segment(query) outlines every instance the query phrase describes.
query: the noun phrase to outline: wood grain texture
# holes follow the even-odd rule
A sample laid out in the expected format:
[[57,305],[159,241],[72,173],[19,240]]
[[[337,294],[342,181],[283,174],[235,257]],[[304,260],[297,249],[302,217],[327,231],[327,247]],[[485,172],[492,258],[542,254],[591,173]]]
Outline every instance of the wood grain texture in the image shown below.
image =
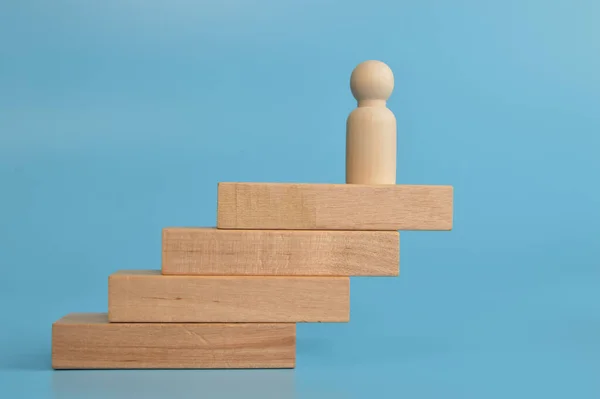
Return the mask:
[[164,228],[162,240],[162,274],[169,275],[246,275],[265,276],[270,275],[291,276],[399,276],[399,233],[395,231],[333,231],[283,230],[227,230],[211,228]]
[[160,270],[136,270],[113,273],[109,278],[109,321],[114,322],[252,322],[349,322],[349,277],[336,277],[216,276],[162,276]]
[[231,183],[223,182],[218,184],[218,202],[217,229],[273,229],[298,230],[451,230],[453,222],[453,186],[383,185],[340,184],[251,183]]
[[100,313],[74,313],[66,316],[54,323],[52,327],[52,368],[57,369],[144,369],[219,368],[295,368],[296,327],[293,323],[264,324],[260,323],[200,323],[178,324],[141,323],[137,324],[121,323],[109,323],[107,315]]

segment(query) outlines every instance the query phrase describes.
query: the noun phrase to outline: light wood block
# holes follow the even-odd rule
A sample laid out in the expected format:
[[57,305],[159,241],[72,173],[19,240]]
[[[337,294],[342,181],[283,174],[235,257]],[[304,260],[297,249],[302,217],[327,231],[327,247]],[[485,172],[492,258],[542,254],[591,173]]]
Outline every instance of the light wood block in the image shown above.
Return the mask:
[[349,322],[349,277],[336,277],[214,276],[162,276],[160,270],[136,270],[116,272],[109,277],[109,321],[114,322],[220,322],[224,323],[249,322]]
[[453,186],[327,184],[241,183],[231,183],[224,182],[218,184],[218,202],[217,229],[272,229],[297,230],[451,230],[453,222]]
[[134,324],[128,323],[109,323],[107,315],[102,313],[74,313],[66,316],[54,323],[52,327],[52,368],[57,369],[160,369],[203,368],[295,368],[296,325],[292,323],[264,324],[260,323],[234,323],[230,324],[214,323],[167,324],[147,323]]
[[227,230],[211,228],[164,228],[162,240],[162,274],[169,275],[246,275],[265,276],[269,275],[290,276],[397,276],[399,272],[399,233],[395,231],[303,231],[281,230]]

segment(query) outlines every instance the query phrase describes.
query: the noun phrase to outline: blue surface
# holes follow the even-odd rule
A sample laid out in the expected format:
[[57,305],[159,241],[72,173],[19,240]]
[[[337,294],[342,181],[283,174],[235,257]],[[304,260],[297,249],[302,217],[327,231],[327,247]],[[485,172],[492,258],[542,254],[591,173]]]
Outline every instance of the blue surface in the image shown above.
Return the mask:
[[[242,1],[218,2],[30,1],[3,1],[0,6],[0,301],[0,398],[157,397],[398,398],[600,398],[600,72],[600,3],[596,1],[539,0],[469,1],[308,1],[289,3],[263,0],[251,6]],[[455,226],[452,232],[402,232],[401,275],[397,278],[352,278],[351,321],[347,324],[303,324],[298,327],[298,367],[293,371],[156,371],[54,372],[50,370],[50,324],[68,312],[107,311],[107,275],[119,269],[160,268],[160,230],[166,226],[214,226],[216,219],[216,185],[220,181],[344,182],[345,119],[355,105],[348,86],[350,70],[366,58],[386,61],[396,73],[396,89],[388,104],[398,119],[398,181],[413,184],[452,184],[455,188]]]

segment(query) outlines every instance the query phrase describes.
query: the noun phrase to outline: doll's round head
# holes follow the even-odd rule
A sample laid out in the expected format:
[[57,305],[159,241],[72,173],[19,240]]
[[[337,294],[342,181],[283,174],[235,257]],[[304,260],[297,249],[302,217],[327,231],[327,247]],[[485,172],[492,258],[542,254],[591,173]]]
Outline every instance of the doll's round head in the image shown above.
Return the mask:
[[374,60],[370,60],[361,63],[354,69],[351,75],[350,84],[351,90],[353,95],[358,102],[373,100],[385,102],[390,96],[394,88],[394,78],[392,70],[383,62]]

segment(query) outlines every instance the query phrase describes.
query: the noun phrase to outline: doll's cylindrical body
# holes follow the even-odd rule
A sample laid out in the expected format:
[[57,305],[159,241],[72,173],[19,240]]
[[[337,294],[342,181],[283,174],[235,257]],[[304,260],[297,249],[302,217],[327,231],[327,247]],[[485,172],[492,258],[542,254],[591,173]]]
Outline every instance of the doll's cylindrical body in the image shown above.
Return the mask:
[[396,119],[393,113],[384,106],[359,107],[352,111],[347,120],[346,137],[346,184],[396,184],[396,170],[397,134]]

